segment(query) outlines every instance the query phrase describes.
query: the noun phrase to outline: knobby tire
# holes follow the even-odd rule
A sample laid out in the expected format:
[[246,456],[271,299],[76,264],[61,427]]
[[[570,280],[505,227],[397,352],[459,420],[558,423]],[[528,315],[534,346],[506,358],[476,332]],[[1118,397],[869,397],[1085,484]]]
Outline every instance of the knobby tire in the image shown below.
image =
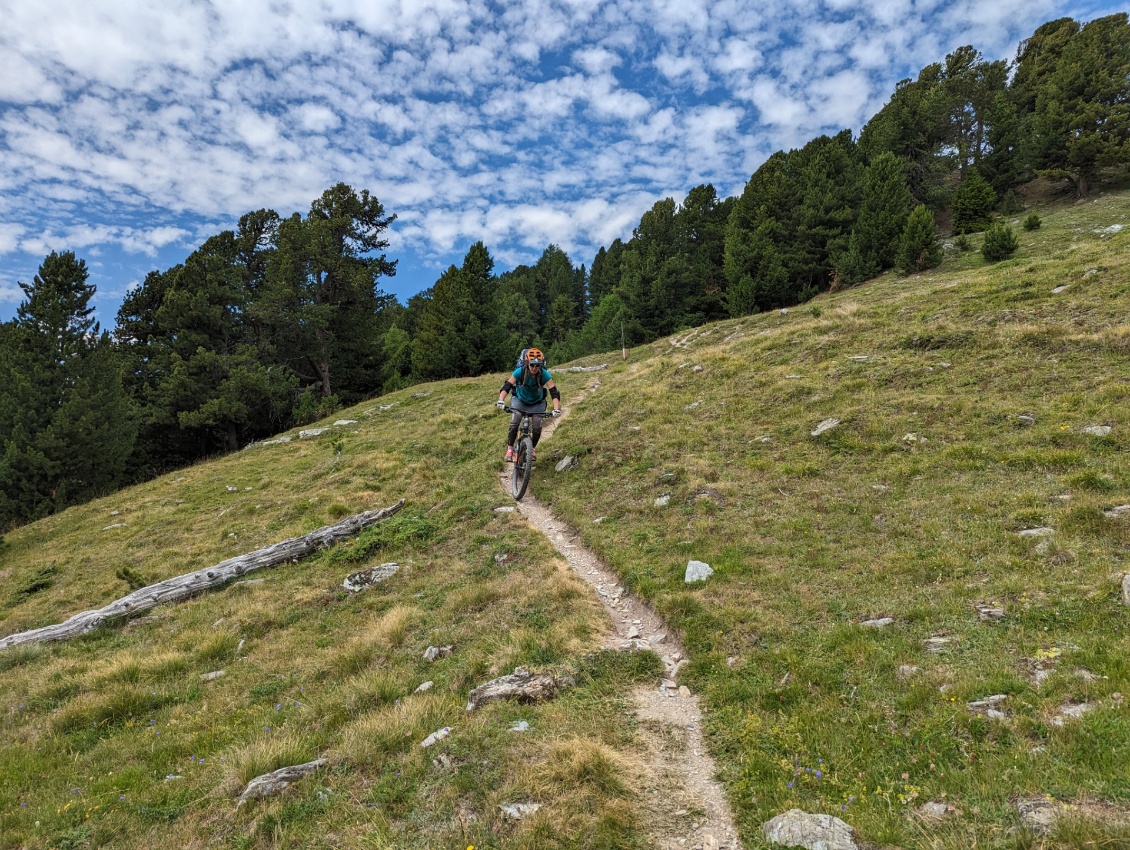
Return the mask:
[[532,464],[532,440],[528,437],[523,437],[518,441],[517,452],[514,463],[512,490],[515,500],[520,500],[525,493],[529,482]]

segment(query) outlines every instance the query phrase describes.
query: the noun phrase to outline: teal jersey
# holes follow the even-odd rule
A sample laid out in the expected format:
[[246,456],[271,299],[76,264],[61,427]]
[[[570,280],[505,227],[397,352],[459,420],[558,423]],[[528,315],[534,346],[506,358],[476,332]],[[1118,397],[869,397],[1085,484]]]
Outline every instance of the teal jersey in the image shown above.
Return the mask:
[[529,405],[543,401],[546,397],[546,392],[543,388],[544,384],[553,380],[551,373],[543,367],[540,371],[540,376],[535,376],[532,372],[528,372],[524,383],[522,375],[523,371],[520,367],[514,370],[513,375],[516,385],[514,392],[515,397],[523,403]]

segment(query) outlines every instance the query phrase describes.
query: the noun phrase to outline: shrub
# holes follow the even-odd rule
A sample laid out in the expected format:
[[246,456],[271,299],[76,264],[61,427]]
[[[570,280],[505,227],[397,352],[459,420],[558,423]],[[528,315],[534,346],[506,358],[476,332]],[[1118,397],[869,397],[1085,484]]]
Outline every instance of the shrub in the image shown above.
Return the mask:
[[984,258],[991,262],[999,261],[1007,258],[1013,254],[1019,246],[1018,239],[1010,226],[998,223],[991,226],[986,232],[981,251]]
[[1004,195],[1000,203],[1000,211],[1005,215],[1014,215],[1024,210],[1023,202],[1014,190],[1009,189]]
[[1042,223],[1038,214],[1032,211],[1026,218],[1023,225],[1026,231],[1033,231],[1040,228]]
[[972,244],[967,235],[961,233],[955,240],[955,246],[962,251],[967,251],[972,248]]
[[953,229],[958,234],[982,231],[990,225],[992,210],[996,203],[996,195],[992,188],[976,170],[971,170],[966,178],[955,191],[952,203]]
[[940,265],[942,258],[942,245],[938,238],[936,225],[933,214],[925,205],[920,204],[910,215],[900,243],[899,255],[896,262],[898,270],[904,274],[926,270]]

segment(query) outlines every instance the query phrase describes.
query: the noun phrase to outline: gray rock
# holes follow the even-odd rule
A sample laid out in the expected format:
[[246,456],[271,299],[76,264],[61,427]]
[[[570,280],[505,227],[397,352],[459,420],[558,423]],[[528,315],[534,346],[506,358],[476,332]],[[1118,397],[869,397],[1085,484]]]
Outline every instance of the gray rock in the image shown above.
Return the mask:
[[358,420],[346,419],[340,419],[342,420],[337,420],[332,424],[336,427],[341,427],[356,424]]
[[315,428],[313,429],[300,430],[299,435],[299,439],[305,439],[317,437],[329,429],[324,428]]
[[1124,605],[1130,605],[1130,574],[1126,574],[1122,580],[1122,599]]
[[443,727],[425,738],[421,743],[421,747],[427,748],[448,737],[451,733],[451,727]]
[[1045,800],[1017,801],[1017,807],[1021,825],[1028,830],[1038,835],[1044,835],[1053,830],[1058,820],[1060,812],[1059,807],[1051,801]]
[[525,667],[516,667],[514,673],[491,681],[472,690],[465,710],[471,711],[489,702],[504,699],[515,699],[521,702],[538,702],[550,699],[563,689],[575,685],[575,681],[570,677],[557,677],[547,674],[533,674]]
[[1038,527],[1034,528],[1024,529],[1018,532],[1018,536],[1026,538],[1034,538],[1051,536],[1055,534],[1055,529],[1051,527]]
[[521,733],[528,731],[530,727],[528,721],[524,720],[520,720],[510,727],[508,731]]
[[1030,426],[1034,425],[1036,421],[1035,415],[1027,414],[1022,414],[1018,416],[1018,420],[1021,425]]
[[1110,426],[1100,425],[1091,425],[1084,428],[1083,431],[1086,434],[1099,437],[1104,437],[1109,435],[1112,430]]
[[763,833],[768,841],[788,847],[802,847],[808,850],[857,850],[857,846],[852,828],[845,822],[833,816],[825,814],[810,814],[798,809],[793,809],[768,821],[763,827]]
[[830,418],[822,421],[811,432],[811,436],[818,436],[836,427],[841,424],[841,420],[834,418]]
[[434,683],[430,680],[422,683],[415,689],[414,693],[422,693],[426,692],[432,688]]
[[1130,512],[1130,505],[1120,505],[1106,511],[1104,511],[1104,515],[1108,518],[1118,518]]
[[400,567],[397,563],[387,563],[376,567],[350,574],[342,583],[343,588],[351,592],[362,592],[389,578],[399,571]]
[[1004,618],[1005,612],[1004,608],[985,604],[977,605],[980,621],[998,621]]
[[943,817],[947,814],[948,808],[946,804],[941,802],[931,801],[923,804],[917,810],[918,814],[923,817],[932,818]]
[[916,674],[921,669],[915,665],[901,665],[898,669],[897,674],[898,678],[903,679],[909,678]]
[[500,805],[499,808],[505,817],[514,820],[519,820],[534,813],[540,808],[540,804],[534,803],[513,803],[515,804]]
[[249,800],[273,795],[279,793],[292,783],[323,767],[329,762],[325,758],[303,764],[285,767],[270,773],[259,776],[249,782],[239,799],[238,805],[241,806]]
[[434,662],[439,658],[449,656],[453,651],[453,645],[445,645],[440,647],[430,646],[424,651],[423,658],[429,662]]
[[555,470],[560,473],[575,469],[578,465],[578,461],[576,457],[571,455],[566,457],[555,466]]
[[207,673],[201,675],[201,679],[206,682],[217,680],[225,675],[225,670],[218,670]]
[[712,568],[706,563],[696,560],[689,560],[685,574],[685,583],[693,583],[699,581],[706,581],[714,572]]
[[880,629],[895,623],[894,619],[890,617],[884,617],[882,618],[874,619],[861,622],[859,626],[866,628]]
[[667,506],[670,500],[670,495],[665,495],[655,499],[654,505],[657,507],[663,507]]
[[967,708],[973,711],[978,711],[997,707],[1007,700],[1007,695],[997,694],[977,700],[967,702]]

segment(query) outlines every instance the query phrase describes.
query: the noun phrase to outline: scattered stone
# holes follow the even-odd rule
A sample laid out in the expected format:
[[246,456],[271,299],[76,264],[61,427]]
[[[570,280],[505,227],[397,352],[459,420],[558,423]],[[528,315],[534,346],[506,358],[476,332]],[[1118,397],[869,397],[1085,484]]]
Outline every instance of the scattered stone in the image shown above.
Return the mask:
[[793,809],[772,819],[763,825],[763,833],[770,842],[789,847],[799,846],[811,850],[857,850],[852,828],[845,822],[833,816],[825,814],[810,814],[798,809]]
[[443,727],[425,738],[421,743],[421,746],[425,748],[429,747],[446,738],[451,734],[451,727]]
[[500,805],[499,808],[505,817],[514,820],[519,820],[536,812],[541,806],[536,803],[513,803],[515,804]]
[[368,589],[396,574],[401,567],[395,563],[386,563],[379,566],[353,573],[342,582],[342,587],[350,592],[360,592]]
[[358,420],[346,419],[342,419],[334,422],[333,425],[336,427],[341,427],[356,424]]
[[114,523],[103,528],[103,531],[126,527],[126,523]]
[[414,399],[418,399],[425,398],[431,395],[432,393],[431,391],[422,392],[414,393],[411,397]]
[[1126,574],[1122,580],[1122,596],[1123,604],[1130,606],[1130,574]]
[[883,617],[881,618],[868,620],[860,623],[860,627],[879,629],[884,628],[894,623],[894,618],[888,617]]
[[712,568],[706,563],[696,560],[689,560],[685,574],[685,583],[689,584],[699,581],[706,581],[714,572]]
[[317,437],[329,429],[324,428],[315,428],[313,429],[300,430],[299,435],[299,439],[305,439]]
[[1034,538],[1051,536],[1055,534],[1055,529],[1051,527],[1038,527],[1034,528],[1024,529],[1018,532],[1018,536],[1026,538]]
[[556,677],[549,674],[533,674],[524,666],[515,668],[514,673],[491,681],[472,690],[465,710],[470,711],[489,702],[504,699],[514,699],[524,703],[544,701],[550,699],[563,689],[575,685],[575,680],[568,676]]
[[1044,835],[1053,830],[1060,815],[1060,808],[1054,802],[1044,799],[1039,800],[1017,801],[1017,808],[1021,824],[1024,828],[1037,835]]
[[559,473],[568,471],[574,469],[578,466],[578,461],[575,456],[569,455],[556,464],[555,469]]
[[1035,424],[1036,420],[1035,416],[1028,414],[1021,414],[1018,416],[1018,420],[1021,425],[1027,426],[1031,426]]
[[639,628],[635,626],[633,626],[628,629],[626,636],[626,638],[630,640],[637,639],[641,637],[641,632]]
[[952,638],[936,636],[924,640],[926,651],[935,653],[944,651],[952,641]]
[[201,675],[201,679],[206,682],[217,680],[225,675],[225,670],[218,670],[207,673]]
[[422,683],[415,689],[414,693],[422,693],[426,692],[432,688],[434,683],[430,680]]
[[683,698],[689,698],[693,695],[689,688],[685,685],[681,685],[678,689],[679,696]]
[[581,366],[571,367],[565,370],[569,372],[580,373],[602,370],[608,368],[608,363],[584,367]]
[[944,817],[947,813],[948,809],[947,804],[941,802],[931,801],[923,804],[917,810],[918,814],[923,817],[930,818]]
[[494,508],[495,512],[502,513],[510,513],[515,511],[514,506],[502,506]]
[[1006,612],[1003,607],[981,603],[976,605],[980,620],[986,622],[1002,620]]
[[1083,433],[1094,436],[1100,437],[1104,437],[1110,434],[1112,430],[1110,426],[1100,425],[1090,425],[1083,428]]
[[277,438],[260,442],[260,445],[271,445],[288,443],[292,441],[292,438],[289,436],[282,436]]
[[701,405],[702,401],[696,401],[691,403],[684,406],[684,411],[689,411],[694,409]]
[[430,646],[424,651],[423,658],[429,662],[434,662],[439,658],[449,656],[453,651],[453,645],[445,645],[440,647]]
[[1057,716],[1052,719],[1053,724],[1060,727],[1064,726],[1066,720],[1076,720],[1081,719],[1084,715],[1093,710],[1097,706],[1089,703],[1065,703],[1059,707]]
[[972,711],[977,712],[981,712],[998,707],[1007,699],[1007,695],[997,694],[977,700],[967,702],[967,708]]
[[920,667],[913,665],[902,665],[898,668],[897,675],[899,679],[907,679],[919,672]]
[[810,432],[812,437],[818,436],[836,427],[841,424],[840,419],[830,418],[822,421],[817,425],[815,429]]
[[183,775],[173,774],[168,774],[164,779],[165,782],[180,780],[184,779]]
[[1108,518],[1118,518],[1129,512],[1130,514],[1130,505],[1120,505],[1108,510],[1104,511],[1104,515]]
[[857,362],[866,362],[871,358],[867,355],[857,355],[849,357],[851,360]]
[[593,520],[593,524],[600,524],[607,518],[602,516],[603,517],[598,517]]
[[655,499],[654,504],[657,507],[664,507],[668,505],[670,500],[670,495],[664,495]]
[[1064,292],[1070,288],[1070,285],[1062,285],[1054,288],[1051,291],[1052,294],[1060,294]]
[[241,795],[238,803],[239,807],[249,800],[274,795],[282,791],[292,783],[323,767],[328,763],[328,759],[318,759],[307,763],[282,768],[272,772],[256,777],[250,781]]
[[528,731],[530,727],[528,721],[524,720],[521,720],[509,727],[509,731],[521,733]]

